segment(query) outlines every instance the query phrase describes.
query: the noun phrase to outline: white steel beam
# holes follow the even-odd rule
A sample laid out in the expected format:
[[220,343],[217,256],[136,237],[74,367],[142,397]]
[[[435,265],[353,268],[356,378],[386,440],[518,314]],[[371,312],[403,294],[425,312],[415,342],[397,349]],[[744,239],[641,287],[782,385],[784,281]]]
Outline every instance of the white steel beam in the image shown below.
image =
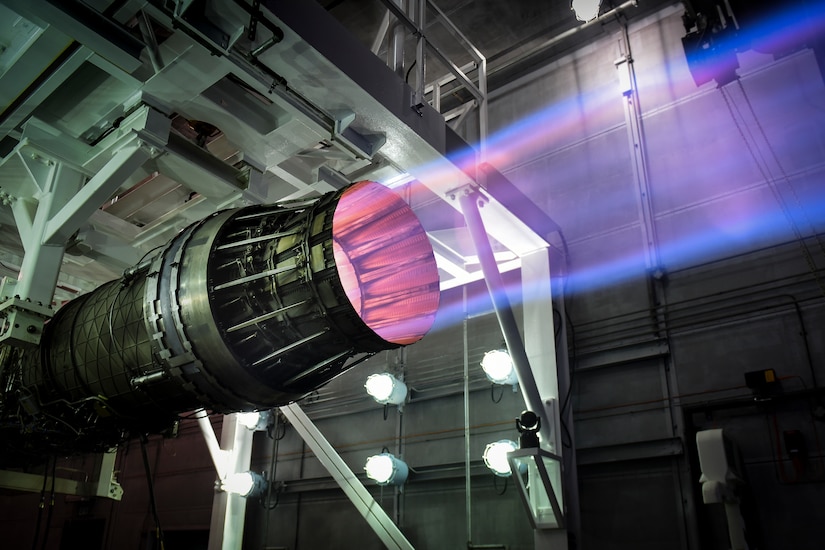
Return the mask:
[[62,245],[118,188],[130,175],[152,156],[153,152],[138,140],[136,142],[121,148],[109,162],[93,177],[57,212],[48,221],[43,234],[43,243],[51,245]]
[[23,242],[25,252],[18,279],[16,293],[21,299],[46,304],[51,303],[62,263],[65,240],[58,243],[51,240],[48,227],[55,213],[66,200],[82,188],[84,175],[66,165],[52,163],[46,182],[38,184],[45,190],[39,198],[35,215],[30,224],[24,209],[14,209],[17,225],[22,228],[21,237],[28,236]]
[[[224,415],[221,433],[221,452],[216,453],[211,439],[215,437],[208,418],[204,421],[209,425],[208,432],[200,417],[199,422],[204,434],[211,433],[211,438],[207,435],[206,439],[220,479],[233,473],[246,472],[250,469],[253,433],[238,422],[238,414]],[[240,495],[218,490],[214,495],[210,527],[208,550],[241,550],[242,546],[247,498]]]
[[413,546],[373,497],[311,420],[298,405],[294,403],[280,408],[282,412],[354,505],[388,549],[413,550]]

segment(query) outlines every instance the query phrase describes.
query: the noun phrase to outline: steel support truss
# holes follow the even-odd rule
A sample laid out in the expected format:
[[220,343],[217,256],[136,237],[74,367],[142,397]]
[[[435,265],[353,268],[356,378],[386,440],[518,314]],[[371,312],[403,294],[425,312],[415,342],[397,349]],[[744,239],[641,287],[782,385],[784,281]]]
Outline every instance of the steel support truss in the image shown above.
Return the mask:
[[100,497],[120,501],[124,492],[115,475],[115,465],[117,452],[114,448],[112,451],[99,455],[100,463],[96,470],[95,480],[76,480],[72,479],[4,470],[0,470],[0,488],[29,492],[41,492],[45,486],[50,489],[53,482],[55,493],[88,497]]
[[[553,298],[549,244],[521,253],[521,298],[524,312],[523,335],[516,320],[506,286],[502,279],[481,212],[489,209],[488,219],[493,222],[502,215],[518,219],[499,205],[478,186],[466,186],[453,192],[458,201],[479,260],[499,324],[514,365],[527,407],[541,418],[539,433],[543,452],[555,458],[546,468],[531,469],[529,481],[523,487],[534,487],[543,486],[548,507],[552,507],[557,522],[534,522],[536,548],[565,549],[569,546],[567,531],[578,532],[578,494],[576,482],[575,448],[570,409],[564,410],[560,395],[566,395],[570,383],[567,365],[566,340],[562,321],[558,334],[562,337],[556,350],[554,310],[564,318],[563,300]],[[548,238],[528,231],[523,240]],[[564,450],[562,427],[569,438],[568,450]],[[525,497],[525,502],[532,519],[531,504]],[[520,240],[516,231],[508,240]],[[562,459],[563,450],[568,455],[566,460]],[[554,490],[564,485],[566,491]]]
[[[319,460],[387,548],[401,550],[412,550],[413,546],[340,456],[298,404],[293,403],[279,409]],[[250,467],[253,432],[238,423],[237,414],[224,415],[220,444],[215,434],[210,420],[203,410],[198,423],[215,466],[219,481],[234,473],[247,472]],[[242,545],[246,497],[217,490],[214,498],[208,550],[240,550]]]

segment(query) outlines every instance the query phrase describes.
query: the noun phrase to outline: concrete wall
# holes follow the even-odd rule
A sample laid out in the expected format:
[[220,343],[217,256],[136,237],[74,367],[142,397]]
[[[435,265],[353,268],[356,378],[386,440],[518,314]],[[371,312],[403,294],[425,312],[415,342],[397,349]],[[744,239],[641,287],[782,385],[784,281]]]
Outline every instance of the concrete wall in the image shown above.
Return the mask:
[[[825,193],[825,86],[812,50],[784,51],[778,58],[751,50],[740,55],[740,79],[719,89],[714,81],[697,88],[691,77],[679,40],[684,34],[679,6],[630,26],[628,47],[620,26],[606,26],[604,39],[511,85],[491,102],[492,161],[563,227],[570,247],[569,310],[573,325],[570,343],[575,380],[574,407],[584,548],[728,548],[721,510],[701,504],[694,439],[696,430],[721,427],[741,449],[753,504],[751,529],[761,548],[818,548],[823,535],[822,524],[814,520],[825,477],[820,440],[823,430],[820,400],[805,394],[823,380],[823,287],[812,271],[825,265],[822,237]],[[774,368],[788,399],[757,404],[745,384],[744,372]],[[637,87],[631,98],[639,116],[640,135],[628,134],[628,98],[622,97],[615,60],[626,53],[632,55]],[[784,442],[785,431],[801,431],[809,455],[793,465]],[[633,161],[645,160],[646,178],[634,173]],[[652,218],[646,222],[642,210],[646,201]]]

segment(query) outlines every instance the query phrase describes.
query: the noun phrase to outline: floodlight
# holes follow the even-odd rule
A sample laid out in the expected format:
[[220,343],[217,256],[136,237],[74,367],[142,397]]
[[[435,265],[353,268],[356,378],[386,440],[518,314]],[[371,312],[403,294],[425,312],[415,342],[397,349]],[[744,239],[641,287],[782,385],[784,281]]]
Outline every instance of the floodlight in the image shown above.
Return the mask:
[[572,0],[571,9],[574,10],[577,19],[584,22],[588,22],[596,18],[599,14],[601,0]]
[[220,489],[228,493],[237,494],[243,497],[251,497],[260,496],[266,488],[267,482],[261,475],[255,472],[248,471],[246,472],[240,472],[227,475],[220,483]]
[[405,401],[407,394],[407,388],[403,381],[388,373],[371,374],[366,380],[365,387],[367,391],[378,403],[387,404],[400,405]]
[[496,476],[503,477],[508,477],[512,474],[508,460],[508,453],[519,449],[515,441],[503,439],[489,444],[486,447],[483,454],[483,459],[486,466],[493,471]]
[[382,453],[368,457],[365,467],[367,477],[374,480],[379,485],[391,485],[400,486],[406,481],[409,469],[406,463],[389,453]]
[[507,350],[501,349],[486,352],[481,362],[481,366],[489,380],[494,383],[504,385],[514,385],[518,383],[517,375],[511,358]]
[[237,414],[237,419],[238,423],[248,429],[253,431],[257,430],[262,420],[263,414],[259,412],[255,411],[253,412],[245,412]]

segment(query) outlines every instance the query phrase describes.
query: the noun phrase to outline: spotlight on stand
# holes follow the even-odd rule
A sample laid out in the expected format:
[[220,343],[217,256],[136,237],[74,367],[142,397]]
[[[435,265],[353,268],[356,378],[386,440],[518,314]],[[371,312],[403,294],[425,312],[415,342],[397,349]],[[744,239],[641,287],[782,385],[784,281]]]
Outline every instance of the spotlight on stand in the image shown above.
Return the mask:
[[368,457],[365,465],[365,469],[367,477],[373,480],[379,485],[385,486],[388,485],[400,486],[404,484],[408,476],[409,469],[406,463],[387,452]]
[[365,385],[368,394],[374,398],[378,403],[383,404],[401,405],[405,401],[407,394],[407,386],[400,380],[389,373],[371,374],[367,379]]
[[518,382],[517,375],[511,358],[507,350],[503,349],[498,349],[486,352],[481,362],[481,366],[489,380],[495,384],[515,386]]
[[178,419],[178,414],[202,408],[221,413],[267,409],[298,400],[372,354],[419,341],[432,326],[439,303],[438,269],[426,232],[409,206],[394,192],[375,182],[363,181],[319,198],[220,211],[186,228],[150,258],[126,272],[120,280],[111,281],[61,307],[44,327],[39,349],[0,344],[0,457],[2,465],[35,461],[49,455],[104,451],[134,434],[163,432]]
[[563,528],[565,524],[563,512],[564,506],[562,488],[562,466],[560,457],[540,448],[538,432],[540,428],[540,418],[533,411],[523,411],[515,421],[519,433],[520,448],[506,454],[510,472],[514,473],[515,483],[534,529],[546,529]]
[[246,498],[261,496],[267,488],[267,481],[260,474],[251,471],[228,474],[219,484],[220,489],[228,493],[237,494]]
[[577,19],[584,22],[588,22],[596,18],[599,14],[601,0],[573,0],[571,4],[571,8],[575,13]]
[[516,421],[516,427],[520,434],[519,439],[519,447],[523,449],[526,448],[536,448],[540,446],[538,433],[541,427],[540,417],[530,410],[524,410]]
[[518,449],[516,442],[503,439],[489,444],[485,448],[483,455],[483,460],[485,464],[496,476],[503,477],[508,477],[512,475],[508,459],[508,454]]

